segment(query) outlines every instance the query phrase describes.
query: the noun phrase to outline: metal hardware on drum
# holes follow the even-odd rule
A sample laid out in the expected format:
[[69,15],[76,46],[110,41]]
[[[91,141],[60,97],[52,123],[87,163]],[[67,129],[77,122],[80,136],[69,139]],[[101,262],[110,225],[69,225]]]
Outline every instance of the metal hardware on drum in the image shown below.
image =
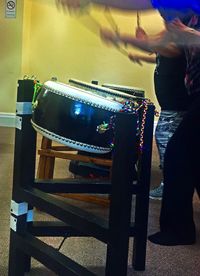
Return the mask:
[[53,81],[57,81],[58,80],[57,77],[54,76],[50,79]]

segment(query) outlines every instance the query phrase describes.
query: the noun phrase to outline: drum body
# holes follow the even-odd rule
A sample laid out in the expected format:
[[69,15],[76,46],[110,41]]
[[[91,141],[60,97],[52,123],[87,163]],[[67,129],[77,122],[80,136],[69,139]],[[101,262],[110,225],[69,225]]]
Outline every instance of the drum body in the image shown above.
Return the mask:
[[122,103],[117,102],[107,99],[102,96],[94,94],[90,92],[61,83],[51,81],[47,81],[43,85],[34,105],[32,120],[32,124],[36,131],[48,138],[78,150],[96,153],[106,153],[111,151],[111,145],[113,138],[113,128],[108,128],[102,131],[98,131],[100,126],[109,124],[111,119],[114,114],[122,109]]

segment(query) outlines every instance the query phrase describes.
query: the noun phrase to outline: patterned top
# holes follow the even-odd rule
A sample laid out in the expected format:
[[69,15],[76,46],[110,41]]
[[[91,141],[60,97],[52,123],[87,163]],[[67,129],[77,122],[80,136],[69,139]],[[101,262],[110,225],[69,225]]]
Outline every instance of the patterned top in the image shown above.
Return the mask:
[[[194,45],[195,46],[190,46],[186,48],[185,49],[186,56],[187,60],[187,64],[185,80],[185,84],[188,90],[189,95],[197,95],[197,93],[200,93],[200,46]],[[194,15],[193,15],[188,25],[190,27],[200,31],[200,16]]]

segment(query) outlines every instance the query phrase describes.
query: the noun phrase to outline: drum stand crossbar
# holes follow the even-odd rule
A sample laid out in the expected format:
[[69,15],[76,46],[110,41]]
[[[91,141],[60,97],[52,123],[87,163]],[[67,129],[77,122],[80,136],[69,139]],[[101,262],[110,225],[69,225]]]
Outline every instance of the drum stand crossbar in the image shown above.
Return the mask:
[[[133,170],[137,157],[135,148],[136,139],[137,120],[135,114],[123,113],[117,113],[116,124],[115,147],[113,157],[111,181],[83,180],[78,179],[72,180],[47,180],[35,179],[36,139],[36,134],[31,125],[31,110],[27,108],[20,108],[17,112],[17,118],[15,144],[14,161],[13,194],[11,204],[11,221],[9,263],[9,276],[21,276],[31,269],[31,256],[60,276],[96,275],[87,269],[64,255],[54,248],[37,238],[38,236],[55,237],[70,237],[74,236],[83,237],[93,237],[107,244],[107,249],[105,275],[109,276],[118,275],[127,276],[127,266],[129,237],[134,237],[134,243],[132,264],[135,270],[144,270],[145,268],[149,196],[153,126],[154,106],[148,105],[144,135],[144,150],[139,162],[140,170],[137,184],[133,184]],[[96,217],[92,214],[50,195],[57,192],[68,193],[104,193],[110,195],[110,209],[108,221]],[[30,80],[18,80],[17,106],[28,106],[32,99],[34,83]],[[32,216],[33,206],[60,220],[55,222],[41,221],[33,221]],[[131,218],[132,197],[133,193],[135,202],[134,223],[130,223]]]

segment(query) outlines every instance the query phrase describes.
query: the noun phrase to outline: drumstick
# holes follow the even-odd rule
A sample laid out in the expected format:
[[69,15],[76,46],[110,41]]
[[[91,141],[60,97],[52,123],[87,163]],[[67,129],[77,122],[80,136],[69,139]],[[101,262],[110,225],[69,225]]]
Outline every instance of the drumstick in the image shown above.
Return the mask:
[[[101,25],[86,9],[84,14],[88,16],[84,19],[83,14],[80,18],[79,16],[79,21],[89,30],[94,34],[97,35],[102,26]],[[127,57],[128,56],[128,52],[124,49],[116,42],[112,42],[114,46],[115,46],[118,51]]]
[[94,34],[96,35],[98,34],[101,27],[100,23],[94,18],[91,15],[88,11],[86,13],[86,10],[84,14],[83,14],[78,18],[80,23],[83,25],[90,31]]
[[[110,25],[113,29],[117,37],[118,35],[119,37],[119,29],[112,15],[109,7],[105,7],[105,16]],[[120,46],[117,42],[115,44],[113,41],[113,43],[118,49],[121,53],[127,56],[130,54],[123,48],[121,47]],[[126,48],[126,45],[125,46]]]
[[140,28],[140,15],[138,11],[137,12],[137,27]]
[[[128,56],[129,54],[126,50],[122,48],[118,42],[114,42],[114,41],[112,42],[113,44],[119,52],[121,52],[123,55]],[[98,22],[96,20],[95,18],[90,15],[92,14],[88,14],[88,15],[93,22],[96,22],[94,21]],[[115,30],[116,36],[118,36],[118,28],[116,24],[112,25],[115,26],[116,29]],[[101,28],[101,26],[99,23],[99,28]],[[112,21],[111,19],[110,23]]]
[[119,32],[119,30],[117,25],[112,15],[109,7],[105,7],[105,16],[110,25],[116,33],[117,35]]

